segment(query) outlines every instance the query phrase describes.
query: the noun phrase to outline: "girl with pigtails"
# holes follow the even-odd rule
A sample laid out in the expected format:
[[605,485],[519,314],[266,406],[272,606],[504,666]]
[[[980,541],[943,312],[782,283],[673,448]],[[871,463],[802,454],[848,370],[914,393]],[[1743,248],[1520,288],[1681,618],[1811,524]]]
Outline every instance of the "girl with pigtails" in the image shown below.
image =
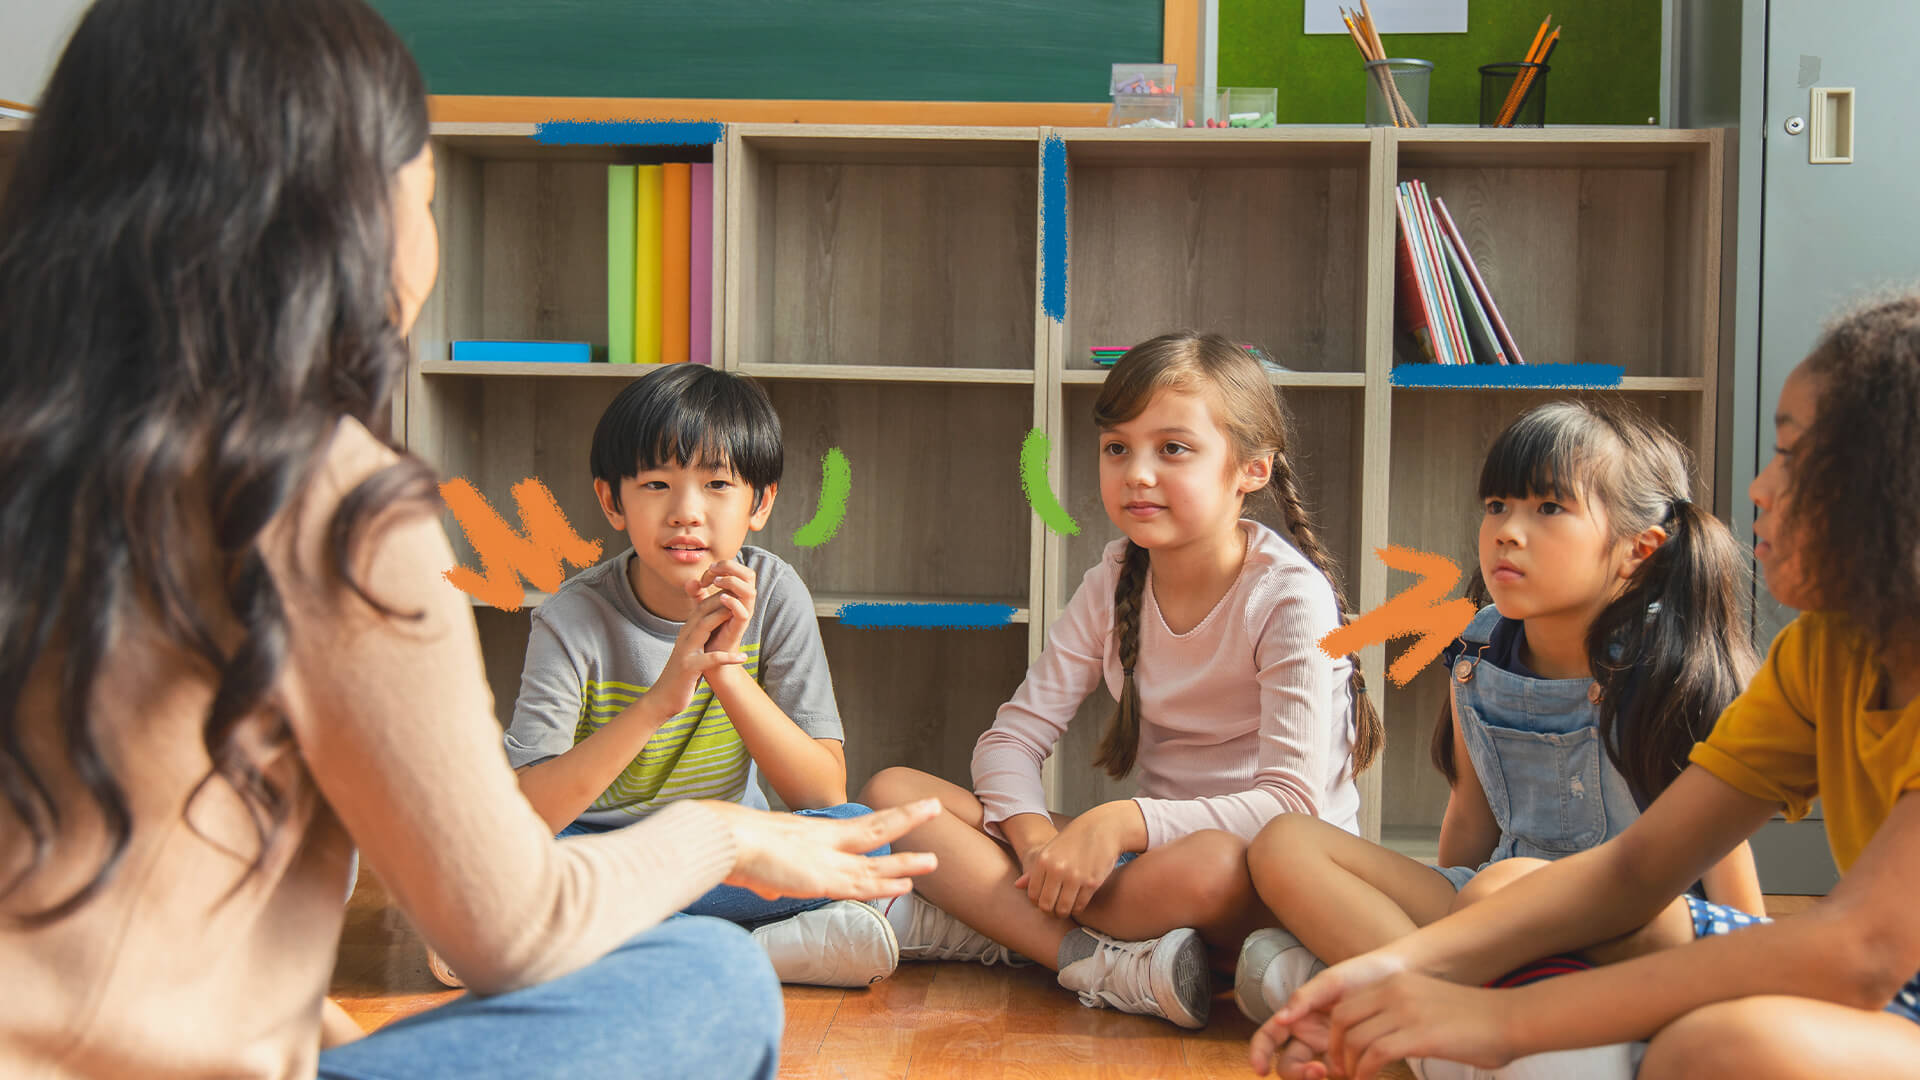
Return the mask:
[[[975,747],[972,791],[913,769],[892,768],[875,775],[860,798],[873,806],[897,806],[935,795],[944,812],[896,841],[896,849],[937,853],[939,869],[885,905],[905,958],[1045,963],[1087,1005],[1162,1017],[1188,1029],[1205,1025],[1212,994],[1211,971],[1229,969],[1243,938],[1273,921],[1247,875],[1246,846],[1273,817],[1289,812],[1317,816],[1344,830],[1356,830],[1359,798],[1353,777],[1376,755],[1382,735],[1352,658],[1331,659],[1317,645],[1344,617],[1335,567],[1316,537],[1289,459],[1288,416],[1256,359],[1218,334],[1176,333],[1128,350],[1108,376],[1096,402],[1101,502],[1125,538],[1109,544],[1049,633],[1045,650]],[[1119,702],[1095,763],[1116,778],[1137,773],[1139,796],[1098,805],[1077,816],[1049,812],[1040,769],[1084,699],[1102,681]],[[1288,536],[1243,517],[1248,499],[1264,495],[1280,504]]]

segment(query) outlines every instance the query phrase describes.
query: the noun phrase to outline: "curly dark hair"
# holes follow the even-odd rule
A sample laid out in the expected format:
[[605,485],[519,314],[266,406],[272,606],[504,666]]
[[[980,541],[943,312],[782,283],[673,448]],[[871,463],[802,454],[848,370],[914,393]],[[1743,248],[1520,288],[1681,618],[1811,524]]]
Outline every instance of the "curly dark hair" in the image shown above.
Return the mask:
[[1801,368],[1817,382],[1815,415],[1796,443],[1788,470],[1790,533],[1811,593],[1826,608],[1843,611],[1883,650],[1920,630],[1920,293],[1910,292],[1889,298],[1877,298],[1836,318]]
[[[13,894],[48,863],[79,808],[46,778],[70,775],[105,827],[105,850],[91,877],[64,898],[17,919],[31,926],[62,918],[96,896],[125,856],[135,821],[112,764],[118,749],[97,744],[91,705],[109,648],[131,620],[152,621],[216,686],[201,736],[212,767],[200,786],[223,780],[243,799],[263,840],[257,868],[301,795],[262,771],[259,750],[243,749],[242,722],[266,709],[289,648],[289,619],[259,542],[266,527],[300,498],[345,416],[379,433],[407,353],[395,316],[392,182],[428,142],[424,80],[396,34],[361,0],[99,0],[81,20],[51,77],[0,208],[0,736],[0,838],[20,828],[26,856],[0,885],[0,899]],[[391,507],[433,505],[433,475],[420,460],[405,456],[347,493],[328,525],[331,569],[349,589],[372,602],[348,570],[356,549]]]

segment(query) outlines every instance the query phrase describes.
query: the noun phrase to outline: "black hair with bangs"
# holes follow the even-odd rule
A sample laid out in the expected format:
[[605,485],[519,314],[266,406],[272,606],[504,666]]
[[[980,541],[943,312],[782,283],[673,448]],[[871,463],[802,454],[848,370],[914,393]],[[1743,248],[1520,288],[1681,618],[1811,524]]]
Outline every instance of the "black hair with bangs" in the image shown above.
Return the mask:
[[752,488],[755,506],[782,476],[784,459],[780,420],[764,390],[753,379],[700,364],[682,363],[665,366],[629,384],[603,412],[590,447],[593,478],[610,484],[614,508],[619,510],[621,481],[665,465],[729,468]]
[[[1578,500],[1602,515],[1611,542],[1618,543],[1658,527],[1667,537],[1636,569],[1589,626],[1585,643],[1592,676],[1601,689],[1599,731],[1606,751],[1643,808],[1679,776],[1695,743],[1703,739],[1758,666],[1747,619],[1748,582],[1745,556],[1725,525],[1693,501],[1691,460],[1685,446],[1663,427],[1626,407],[1583,400],[1560,400],[1537,405],[1512,422],[1490,446],[1480,477],[1478,497]],[[1430,748],[1432,760],[1451,782],[1456,778],[1451,707],[1443,707]],[[1468,596],[1484,586],[1476,570]]]

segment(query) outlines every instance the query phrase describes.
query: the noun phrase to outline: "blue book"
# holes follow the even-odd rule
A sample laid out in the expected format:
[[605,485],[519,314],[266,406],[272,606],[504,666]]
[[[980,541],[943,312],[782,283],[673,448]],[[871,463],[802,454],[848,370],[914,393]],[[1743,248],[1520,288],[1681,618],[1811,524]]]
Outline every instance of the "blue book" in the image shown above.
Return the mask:
[[591,361],[590,344],[583,342],[523,341],[512,340],[454,340],[452,344],[452,358],[454,362],[516,362],[587,363]]

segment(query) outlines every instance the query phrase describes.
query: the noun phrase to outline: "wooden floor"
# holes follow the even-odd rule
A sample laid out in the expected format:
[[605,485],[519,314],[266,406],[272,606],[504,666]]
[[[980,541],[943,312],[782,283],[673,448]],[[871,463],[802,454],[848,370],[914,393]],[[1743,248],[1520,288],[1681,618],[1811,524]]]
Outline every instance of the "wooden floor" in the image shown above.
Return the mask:
[[[786,1023],[780,1076],[785,1080],[861,1080],[868,1077],[925,1080],[1142,1080],[1161,1077],[1249,1078],[1246,1053],[1253,1026],[1240,1015],[1226,992],[1215,1000],[1211,1024],[1201,1032],[1185,1032],[1162,1021],[1083,1007],[1041,967],[1015,969],[951,963],[909,964],[875,987],[852,991],[802,987],[785,988]],[[373,875],[364,873],[349,908],[333,986],[334,998],[368,1031],[454,998],[459,992],[441,988],[428,971],[423,945]],[[1803,908],[1811,898],[1768,898],[1775,915]]]

